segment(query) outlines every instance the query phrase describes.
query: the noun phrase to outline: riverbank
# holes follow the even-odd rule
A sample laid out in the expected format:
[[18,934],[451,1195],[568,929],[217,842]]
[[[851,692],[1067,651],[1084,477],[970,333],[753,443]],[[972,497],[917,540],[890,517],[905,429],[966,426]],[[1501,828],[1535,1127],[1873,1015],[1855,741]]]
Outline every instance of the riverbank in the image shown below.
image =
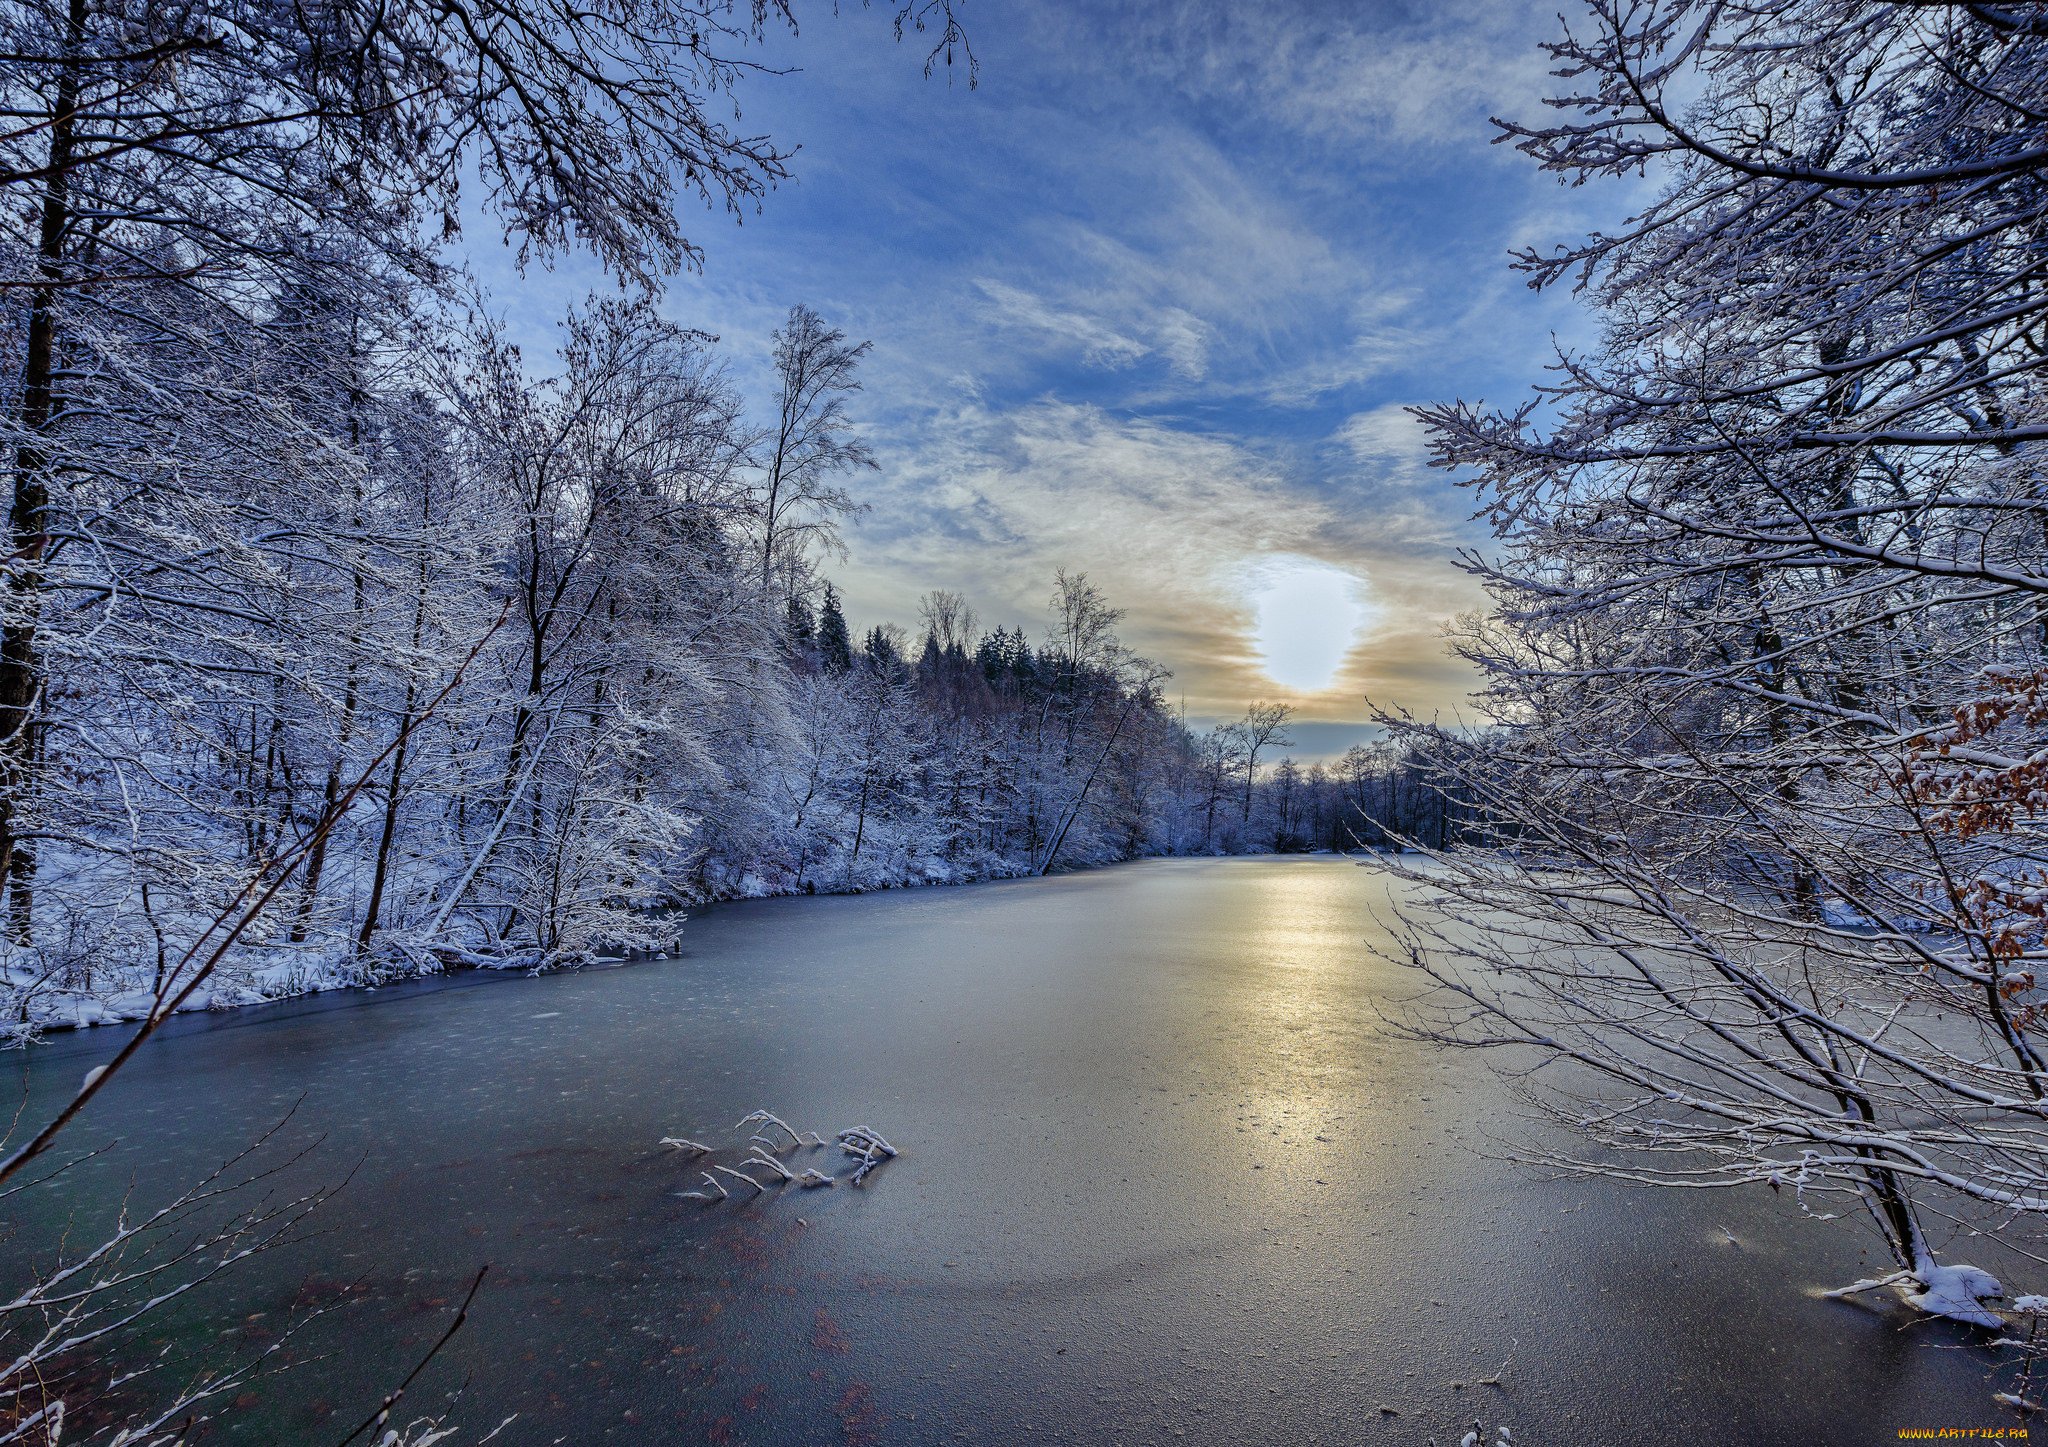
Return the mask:
[[[472,971],[540,973],[576,968],[604,959],[665,958],[669,951],[599,951],[556,957],[492,953],[481,939],[425,941],[395,930],[370,956],[358,955],[352,939],[310,932],[305,940],[259,936],[237,947],[179,1010],[183,1014],[235,1009],[343,990],[383,988],[410,981]],[[23,1044],[46,1033],[129,1023],[145,1018],[157,1000],[156,981],[176,955],[168,948],[148,960],[103,961],[97,969],[54,971],[44,965],[0,964],[0,1044]],[[710,892],[678,913],[686,917],[726,902],[806,896],[845,896],[952,887],[1035,877],[1033,870],[1003,864],[979,870],[954,869],[941,863],[916,875],[822,887],[813,879],[802,884],[751,868],[710,870],[701,880]],[[1256,857],[1151,854],[1057,871],[1061,874],[1090,872],[1146,858]]]

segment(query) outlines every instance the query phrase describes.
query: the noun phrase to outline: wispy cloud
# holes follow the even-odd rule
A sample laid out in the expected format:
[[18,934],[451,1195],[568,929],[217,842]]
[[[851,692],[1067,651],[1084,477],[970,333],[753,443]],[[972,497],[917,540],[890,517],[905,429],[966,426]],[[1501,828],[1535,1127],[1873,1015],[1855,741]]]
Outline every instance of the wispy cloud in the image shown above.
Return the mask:
[[1405,404],[1388,402],[1346,418],[1332,437],[1375,482],[1410,487],[1428,486],[1441,480],[1441,475],[1431,471],[1429,464],[1430,447],[1422,425]]
[[1069,13],[1061,38],[1067,55],[1104,73],[1120,67],[1180,93],[1200,106],[1228,106],[1254,124],[1286,127],[1294,139],[1366,152],[1358,159],[1368,166],[1396,148],[1440,149],[1464,146],[1490,115],[1529,113],[1540,103],[1550,63],[1532,43],[1532,32],[1547,33],[1555,7],[1523,7],[1492,0],[1384,0],[1380,3],[1334,5],[1287,0],[1245,0],[1223,7],[1200,0],[1167,0],[1134,10],[1080,9]]
[[1130,366],[1148,354],[1152,348],[1081,311],[1060,307],[1019,287],[984,278],[974,284],[990,304],[984,314],[998,330],[1021,330],[1069,346],[1085,365],[1118,369]]

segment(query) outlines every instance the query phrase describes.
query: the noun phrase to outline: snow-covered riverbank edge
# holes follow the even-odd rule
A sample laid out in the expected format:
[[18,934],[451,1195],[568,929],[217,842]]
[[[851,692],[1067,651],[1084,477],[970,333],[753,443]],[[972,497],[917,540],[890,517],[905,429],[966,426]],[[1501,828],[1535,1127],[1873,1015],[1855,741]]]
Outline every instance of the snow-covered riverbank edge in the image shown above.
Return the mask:
[[[184,1016],[215,1013],[339,992],[372,992],[395,985],[471,973],[539,975],[600,965],[613,966],[667,959],[667,951],[604,949],[551,959],[494,955],[456,943],[388,949],[371,958],[356,956],[344,942],[311,939],[302,942],[260,941],[237,950],[176,1012]],[[98,987],[36,988],[30,979],[6,980],[27,1005],[6,1022],[0,1047],[30,1043],[43,1035],[133,1023],[146,1017],[157,998],[153,978],[130,978],[136,972],[109,970]],[[1030,869],[1002,868],[978,871],[930,871],[920,876],[830,887],[784,884],[750,869],[717,878],[705,897],[676,911],[684,920],[722,905],[767,899],[846,896],[1010,882],[1039,877]],[[1259,855],[1147,855],[1055,872],[1078,875],[1160,858],[1263,857]]]

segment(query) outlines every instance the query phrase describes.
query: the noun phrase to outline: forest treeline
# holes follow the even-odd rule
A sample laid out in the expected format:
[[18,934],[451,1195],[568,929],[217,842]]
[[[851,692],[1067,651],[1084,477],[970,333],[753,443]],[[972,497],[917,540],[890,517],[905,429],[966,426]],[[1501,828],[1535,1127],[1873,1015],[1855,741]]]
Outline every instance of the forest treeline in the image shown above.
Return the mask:
[[[310,843],[274,904],[214,974],[207,997],[225,1002],[466,964],[544,966],[616,947],[666,948],[688,903],[735,894],[848,890],[1048,872],[1152,854],[1350,846],[1407,826],[1442,832],[1425,787],[1383,750],[1358,749],[1335,769],[1284,760],[1286,708],[1261,704],[1239,723],[1195,733],[1166,706],[1163,670],[1119,642],[1119,613],[1083,575],[1057,575],[1043,621],[982,631],[959,595],[928,593],[915,627],[850,628],[823,562],[873,463],[851,414],[864,350],[800,304],[774,336],[775,414],[758,426],[742,406],[714,340],[665,320],[649,301],[593,299],[564,321],[560,355],[537,367],[499,334],[484,302],[374,269],[379,286],[341,285],[312,268],[232,314],[209,313],[203,349],[75,330],[63,428],[66,470],[41,514],[48,538],[34,571],[34,688],[8,800],[7,977],[16,1024],[145,1010],[162,985],[169,948],[284,851]],[[137,367],[79,366],[99,346]]]

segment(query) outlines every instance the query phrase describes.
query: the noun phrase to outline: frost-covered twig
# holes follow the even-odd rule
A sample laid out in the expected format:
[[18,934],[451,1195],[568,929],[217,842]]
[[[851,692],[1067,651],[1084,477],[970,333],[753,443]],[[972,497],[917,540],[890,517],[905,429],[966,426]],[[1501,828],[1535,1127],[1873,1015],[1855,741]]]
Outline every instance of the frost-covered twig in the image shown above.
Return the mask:
[[888,1158],[897,1154],[895,1148],[877,1132],[867,1127],[857,1127],[838,1132],[837,1137],[842,1147],[850,1153],[858,1155],[876,1151]]
[[708,1203],[729,1199],[729,1191],[708,1171],[702,1173],[702,1178],[710,1193],[699,1191],[688,1191],[681,1193],[685,1198],[694,1199]]
[[691,1153],[698,1156],[710,1154],[710,1147],[686,1138],[669,1136],[661,1139],[659,1143],[662,1146]]
[[744,1167],[763,1167],[773,1171],[783,1183],[796,1179],[786,1166],[763,1150],[757,1150],[740,1163]]
[[858,1158],[860,1162],[851,1179],[853,1184],[859,1185],[869,1173],[885,1159],[896,1157],[897,1151],[886,1139],[869,1127],[857,1127],[838,1132],[838,1139],[843,1151]]
[[753,1177],[740,1170],[715,1164],[710,1168],[715,1172],[726,1175],[749,1185],[758,1193],[765,1193],[766,1187]]
[[797,1179],[798,1184],[805,1189],[836,1186],[837,1178],[821,1172],[815,1168],[807,1168]]
[[778,1128],[789,1136],[793,1145],[803,1145],[803,1137],[779,1117],[765,1110],[757,1110],[742,1119],[734,1129],[741,1129],[757,1123]]

